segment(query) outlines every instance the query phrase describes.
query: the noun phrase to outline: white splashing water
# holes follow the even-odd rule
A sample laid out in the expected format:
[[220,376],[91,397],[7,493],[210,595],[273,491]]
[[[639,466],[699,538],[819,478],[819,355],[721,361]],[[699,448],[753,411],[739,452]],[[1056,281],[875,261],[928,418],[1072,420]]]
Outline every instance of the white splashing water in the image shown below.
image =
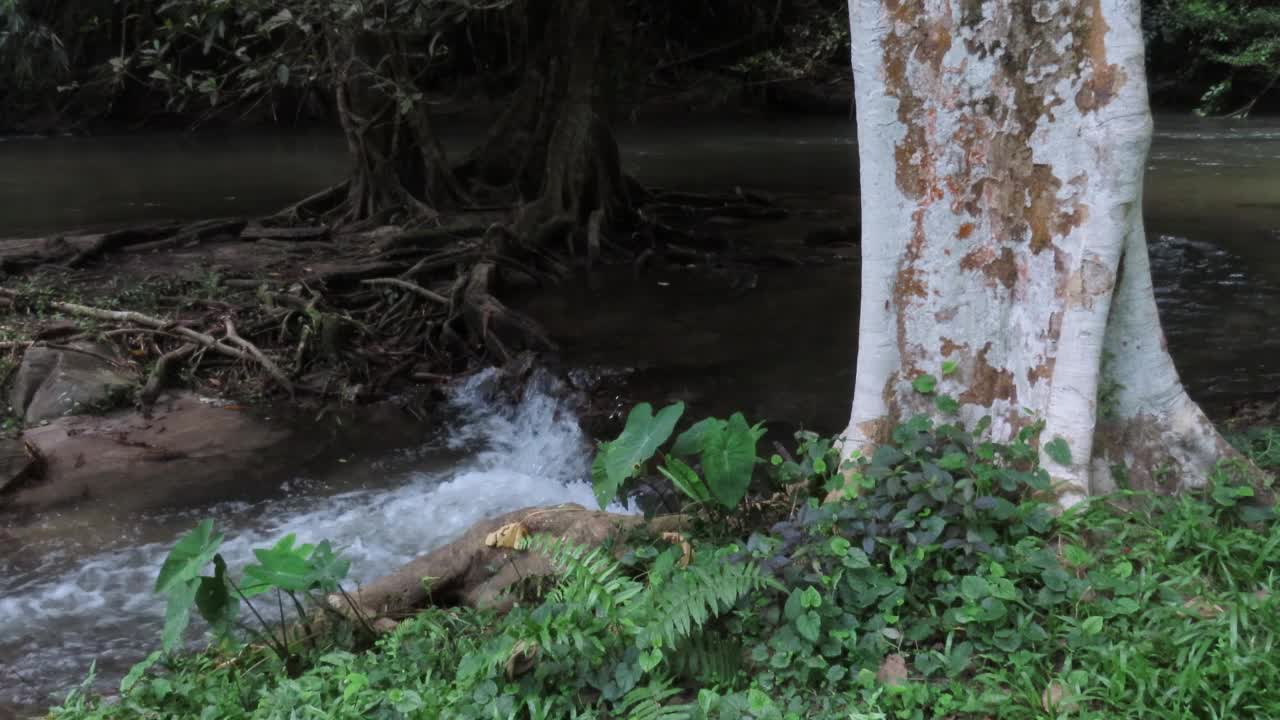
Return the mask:
[[55,553],[36,572],[0,574],[0,665],[10,665],[11,673],[0,672],[0,703],[37,704],[78,683],[96,659],[103,690],[109,691],[121,673],[158,644],[164,602],[150,591],[157,572],[174,540],[200,517],[213,516],[226,538],[221,551],[233,568],[252,560],[251,549],[269,545],[290,532],[306,543],[329,539],[352,560],[352,582],[367,582],[460,535],[476,521],[527,506],[572,502],[590,506],[595,502],[587,479],[589,468],[588,445],[572,410],[556,393],[560,388],[547,377],[536,377],[515,405],[489,402],[484,388],[492,378],[480,374],[455,389],[452,400],[462,420],[446,441],[452,451],[464,450],[462,460],[446,471],[413,471],[388,480],[384,488],[359,490],[325,497],[295,497],[255,504],[232,503],[167,519],[172,528],[166,540],[71,558]]

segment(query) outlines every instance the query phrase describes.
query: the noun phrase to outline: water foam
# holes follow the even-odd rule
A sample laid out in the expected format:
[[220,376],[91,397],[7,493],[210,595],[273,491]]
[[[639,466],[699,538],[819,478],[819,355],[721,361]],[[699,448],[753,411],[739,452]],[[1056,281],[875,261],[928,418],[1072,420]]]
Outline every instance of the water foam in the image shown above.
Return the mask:
[[[251,549],[268,545],[290,532],[306,543],[329,538],[352,560],[353,582],[366,582],[462,534],[473,522],[526,506],[572,502],[590,506],[595,503],[587,478],[589,469],[588,442],[556,381],[536,376],[517,403],[492,402],[486,389],[494,382],[491,374],[480,374],[455,388],[452,400],[462,420],[447,442],[455,450],[466,450],[461,461],[446,471],[410,472],[388,480],[389,487],[357,490],[327,497],[296,497],[249,506],[237,502],[182,516],[191,522],[169,522],[184,529],[194,523],[194,516],[213,516],[226,538],[221,551],[233,567],[251,560]],[[173,541],[172,536],[162,541],[91,554],[75,562],[64,552],[35,572],[0,575],[0,664],[10,664],[22,678],[0,678],[0,702],[35,703],[46,699],[40,695],[76,684],[96,658],[106,690],[128,665],[145,655],[158,641],[164,603],[150,591],[155,577]]]

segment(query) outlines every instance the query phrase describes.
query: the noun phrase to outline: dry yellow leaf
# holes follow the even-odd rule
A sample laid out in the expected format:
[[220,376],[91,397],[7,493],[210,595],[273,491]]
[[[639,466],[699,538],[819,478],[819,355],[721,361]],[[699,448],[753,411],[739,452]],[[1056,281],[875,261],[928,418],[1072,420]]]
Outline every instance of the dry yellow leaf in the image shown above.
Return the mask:
[[678,564],[682,568],[686,568],[693,561],[693,550],[691,545],[680,532],[663,532],[661,538],[674,544],[680,544],[683,552],[682,557]]
[[517,549],[522,541],[528,536],[529,532],[526,526],[522,522],[510,523],[487,535],[485,539],[485,545],[489,547]]

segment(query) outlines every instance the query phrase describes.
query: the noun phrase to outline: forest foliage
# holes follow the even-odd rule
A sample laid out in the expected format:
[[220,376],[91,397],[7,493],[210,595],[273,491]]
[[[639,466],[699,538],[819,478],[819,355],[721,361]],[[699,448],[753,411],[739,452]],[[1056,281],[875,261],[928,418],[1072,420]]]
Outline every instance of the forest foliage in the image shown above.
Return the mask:
[[[1280,433],[1258,429],[1235,439],[1254,465],[1223,463],[1200,493],[1169,499],[1126,490],[1057,516],[1041,499],[1050,479],[1038,464],[1034,424],[1008,444],[988,441],[984,422],[970,429],[918,417],[895,429],[892,442],[843,466],[830,440],[800,432],[794,452],[753,459],[753,487],[772,496],[773,514],[744,512],[760,493],[726,516],[717,503],[689,495],[686,510],[702,518],[687,537],[652,537],[641,531],[600,547],[584,547],[538,534],[521,540],[520,551],[545,554],[556,575],[513,585],[507,613],[455,607],[431,607],[377,639],[357,623],[289,635],[284,602],[335,591],[348,569],[337,548],[283,541],[243,569],[227,568],[208,522],[178,543],[156,586],[170,595],[170,619],[192,603],[209,622],[209,648],[197,654],[156,652],[123,680],[117,700],[104,701],[84,685],[51,712],[56,718],[292,718],[571,718],[1118,718],[1271,717],[1280,712],[1276,570],[1280,565],[1280,537],[1269,481],[1257,486],[1254,467],[1280,468]],[[635,470],[675,431],[679,414],[641,409],[604,457],[617,454]],[[728,432],[735,420],[689,423],[679,435],[687,448],[712,445],[707,428]],[[275,624],[253,610],[260,627],[248,632],[238,600],[282,608]],[[822,492],[844,488],[847,476],[854,480],[843,501],[819,503]]]
[[[524,2],[509,0],[385,0],[361,4],[346,0],[276,0],[237,4],[206,0],[67,1],[0,0],[0,93],[10,99],[0,126],[70,126],[179,117],[190,123],[215,115],[230,121],[290,123],[325,115],[310,92],[320,90],[340,65],[333,40],[344,27],[419,39],[397,49],[382,48],[383,57],[409,62],[419,83],[415,89],[394,78],[394,63],[370,63],[364,70],[386,82],[397,82],[400,102],[421,102],[423,92],[469,102],[482,96],[501,97],[513,90],[531,32],[522,19]],[[771,97],[770,88],[789,81],[825,81],[847,77],[848,29],[844,3],[837,0],[798,0],[695,3],[626,1],[607,27],[614,45],[625,50],[626,61],[618,65],[615,97],[625,106],[654,93],[703,84],[715,75],[741,91],[718,102],[754,102]],[[1149,73],[1156,102],[1217,113],[1247,113],[1258,108],[1272,108],[1280,67],[1280,11],[1266,0],[1143,0]]]

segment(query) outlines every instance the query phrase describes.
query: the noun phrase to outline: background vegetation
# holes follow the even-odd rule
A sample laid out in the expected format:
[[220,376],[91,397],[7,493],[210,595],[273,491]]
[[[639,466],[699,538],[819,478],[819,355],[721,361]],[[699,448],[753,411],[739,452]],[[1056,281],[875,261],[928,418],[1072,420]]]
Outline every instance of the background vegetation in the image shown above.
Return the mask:
[[[34,131],[205,122],[268,123],[335,122],[325,102],[315,94],[324,72],[298,75],[298,62],[275,62],[238,87],[281,79],[265,104],[236,104],[234,92],[222,92],[218,104],[181,102],[155,88],[175,79],[145,62],[159,54],[177,54],[191,61],[191,86],[212,101],[215,87],[201,83],[238,53],[246,66],[262,58],[260,49],[230,43],[246,29],[232,26],[230,5],[204,0],[90,0],[86,2],[0,0],[0,94],[8,99],[0,117],[0,128]],[[615,103],[621,112],[659,96],[706,108],[779,105],[800,110],[847,111],[848,35],[844,3],[837,0],[757,0],[696,3],[627,1],[618,3],[604,31],[624,57],[617,70]],[[285,0],[239,5],[239,21],[251,21],[260,41],[295,59],[312,44],[278,31],[292,20],[339,22],[357,15],[375,21],[434,23],[429,56],[422,47],[417,57],[429,60],[433,100],[448,99],[452,110],[490,106],[516,89],[531,37],[523,0],[352,3],[348,0]],[[1280,73],[1280,10],[1267,0],[1143,0],[1153,94],[1157,105],[1233,114],[1275,108],[1274,90]],[[277,74],[280,65],[288,66],[295,82]],[[438,24],[446,15],[456,22],[451,28]],[[214,23],[185,25],[178,18]]]
[[[1252,460],[1219,466],[1201,495],[1162,499],[1125,491],[1056,518],[1038,499],[1049,483],[1032,446],[1033,426],[1008,445],[984,440],[985,422],[972,429],[917,418],[896,429],[892,443],[842,468],[829,440],[801,433],[794,454],[756,457],[758,430],[740,417],[702,420],[675,434],[683,408],[676,404],[659,412],[637,407],[620,438],[602,445],[595,474],[602,505],[625,480],[661,470],[684,496],[684,510],[696,519],[688,536],[655,538],[640,532],[609,546],[585,549],[545,535],[525,538],[516,547],[547,555],[558,574],[524,581],[510,590],[508,612],[432,607],[376,639],[364,618],[345,625],[300,603],[339,590],[348,566],[329,544],[296,547],[292,537],[258,551],[256,564],[230,569],[217,552],[220,539],[206,521],[178,544],[156,583],[170,600],[164,647],[175,649],[192,605],[208,622],[211,646],[200,654],[157,652],[130,672],[113,701],[74,689],[53,718],[718,718],[1264,718],[1280,714],[1280,602],[1274,594],[1280,547],[1270,478],[1260,482],[1255,469],[1280,467],[1280,432],[1258,429],[1235,439]],[[819,504],[817,496],[844,486],[844,470],[855,484],[842,501]],[[761,491],[743,501],[744,482]]]

